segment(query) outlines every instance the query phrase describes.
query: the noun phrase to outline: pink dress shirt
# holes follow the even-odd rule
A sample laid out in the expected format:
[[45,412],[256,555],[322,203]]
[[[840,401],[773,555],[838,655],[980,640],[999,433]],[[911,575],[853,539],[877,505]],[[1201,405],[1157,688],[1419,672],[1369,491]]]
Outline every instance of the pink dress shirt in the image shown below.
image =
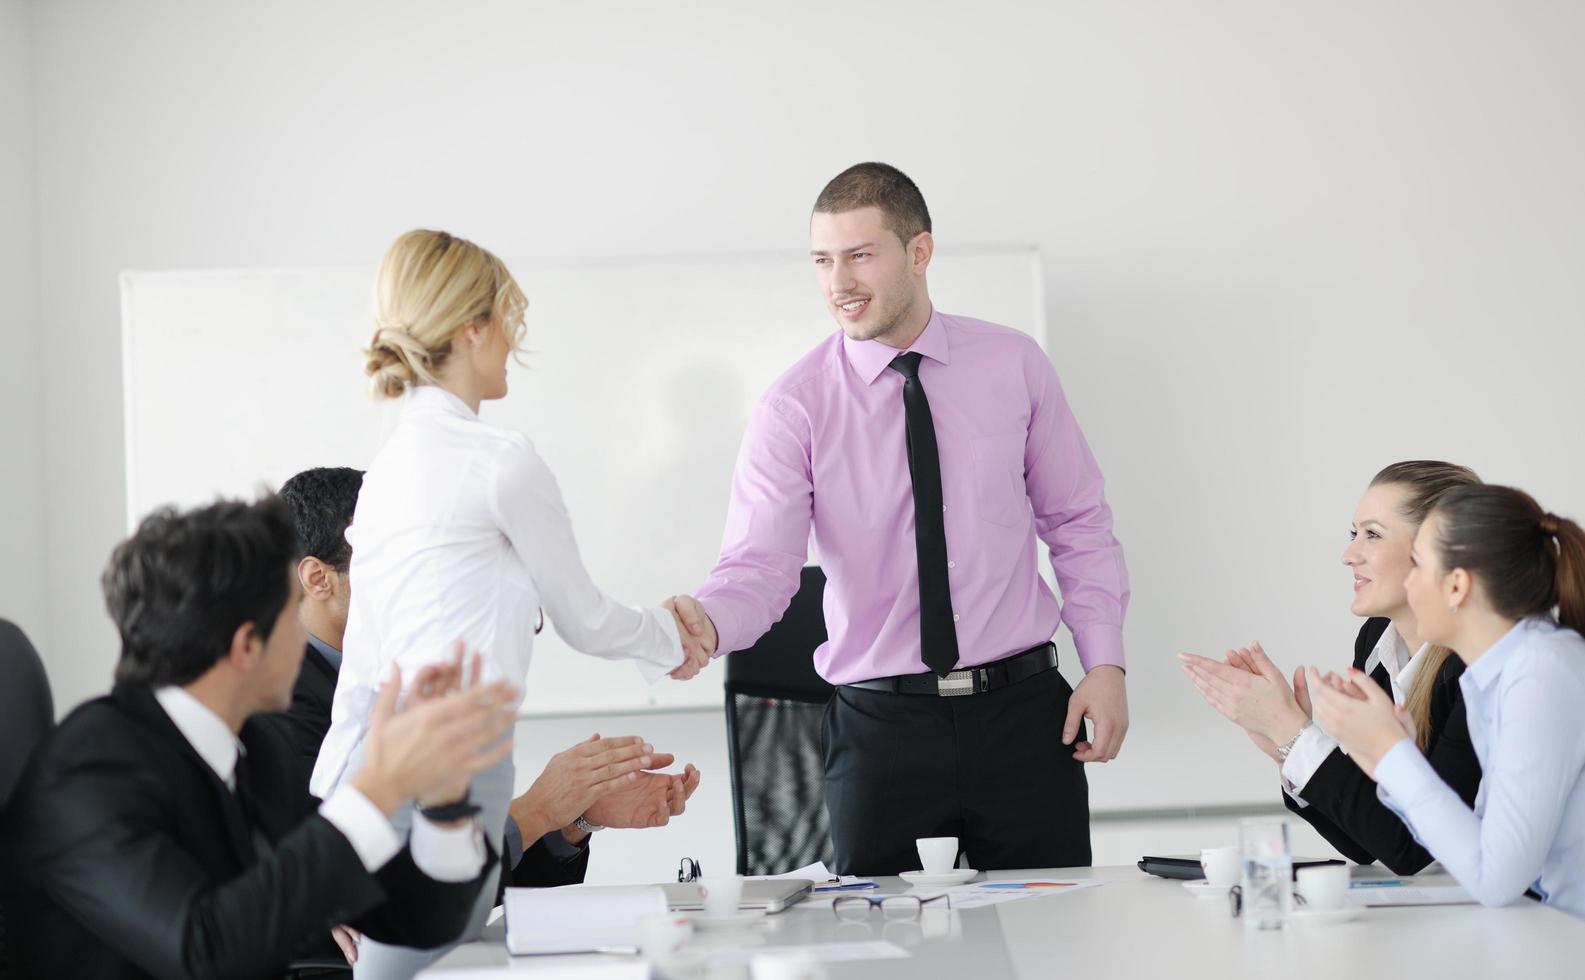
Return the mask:
[[[900,351],[874,341],[852,341],[838,331],[785,372],[764,394],[747,428],[736,469],[720,558],[704,587],[696,593],[719,631],[718,654],[747,648],[781,617],[797,588],[810,543],[827,579],[823,609],[830,639],[814,653],[817,671],[834,685],[922,671],[913,497],[906,452],[902,377],[887,367]],[[1122,624],[1129,593],[1122,549],[1114,537],[1101,474],[1066,400],[1052,364],[1031,337],[999,325],[935,312],[910,350],[923,354],[919,375],[929,401],[939,447],[951,591],[961,668],[994,661],[1047,641],[1065,620],[1085,671],[1102,664],[1124,665]],[[1046,542],[1065,603],[1059,602],[1037,572],[1036,533]]]

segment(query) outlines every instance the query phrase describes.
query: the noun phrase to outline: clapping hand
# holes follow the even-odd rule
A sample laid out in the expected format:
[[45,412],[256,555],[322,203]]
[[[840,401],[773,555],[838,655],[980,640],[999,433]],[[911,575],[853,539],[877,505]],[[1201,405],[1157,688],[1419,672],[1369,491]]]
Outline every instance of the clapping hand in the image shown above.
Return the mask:
[[1369,676],[1352,668],[1344,678],[1331,673],[1324,677],[1314,668],[1307,668],[1307,675],[1317,723],[1343,746],[1355,763],[1372,779],[1381,760],[1398,742],[1415,737],[1415,725],[1407,710],[1393,702]]
[[1248,733],[1256,745],[1269,756],[1278,759],[1276,746],[1287,743],[1309,721],[1309,713],[1300,704],[1282,672],[1278,670],[1258,643],[1228,653],[1224,663],[1186,652],[1179,655],[1184,672],[1209,704]]
[[[582,815],[592,823],[609,828],[643,828],[665,826],[672,817],[683,814],[688,799],[699,786],[701,779],[700,771],[690,763],[681,774],[646,771],[639,772],[636,779],[612,790],[589,807]],[[651,769],[662,769],[674,763],[674,756],[668,753],[657,753],[652,756]]]
[[678,595],[661,602],[661,607],[671,612],[676,620],[685,655],[682,663],[668,675],[677,680],[688,680],[695,676],[708,665],[716,650],[718,637],[713,623],[701,604],[690,595]]
[[477,684],[479,656],[474,654],[474,683],[463,687],[463,645],[457,643],[450,662],[426,667],[416,675],[413,688],[400,710],[401,671],[393,664],[371,712],[363,764],[350,782],[388,816],[405,801],[416,800],[421,805],[451,802],[465,795],[472,776],[506,758],[512,750],[511,730],[519,693],[504,681]]

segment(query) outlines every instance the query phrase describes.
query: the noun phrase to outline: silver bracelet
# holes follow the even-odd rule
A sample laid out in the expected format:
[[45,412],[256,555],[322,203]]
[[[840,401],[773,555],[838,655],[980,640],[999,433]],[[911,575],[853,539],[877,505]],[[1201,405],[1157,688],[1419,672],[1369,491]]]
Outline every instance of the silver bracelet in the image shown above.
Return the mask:
[[575,828],[587,834],[591,834],[607,828],[599,825],[589,822],[584,816],[580,815],[575,819],[573,824]]
[[1310,729],[1313,725],[1313,721],[1307,721],[1291,739],[1285,744],[1276,748],[1277,755],[1280,761],[1285,761],[1300,738],[1306,730]]

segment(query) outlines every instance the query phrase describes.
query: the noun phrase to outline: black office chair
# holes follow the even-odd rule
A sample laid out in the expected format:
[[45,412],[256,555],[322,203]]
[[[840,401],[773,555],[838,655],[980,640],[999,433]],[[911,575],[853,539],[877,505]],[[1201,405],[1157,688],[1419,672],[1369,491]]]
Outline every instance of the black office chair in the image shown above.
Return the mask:
[[[22,630],[9,621],[0,619],[0,812],[4,808],[24,769],[30,755],[54,724],[53,701],[46,673],[39,655]],[[0,979],[10,975],[4,925],[4,911],[0,907]]]
[[786,613],[755,645],[726,657],[725,704],[739,874],[778,874],[819,861],[831,862],[834,858],[823,791],[824,765],[820,739],[821,718],[834,689],[814,671],[812,653],[827,637],[821,604],[825,578],[818,566],[802,569],[801,584]]

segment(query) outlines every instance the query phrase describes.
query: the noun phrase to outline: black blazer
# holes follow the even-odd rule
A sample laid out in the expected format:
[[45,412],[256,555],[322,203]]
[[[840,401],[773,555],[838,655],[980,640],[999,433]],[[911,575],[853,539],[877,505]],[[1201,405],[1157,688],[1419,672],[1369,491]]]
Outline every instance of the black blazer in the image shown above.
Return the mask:
[[[1378,800],[1376,783],[1340,750],[1333,750],[1298,794],[1310,805],[1302,808],[1284,792],[1285,806],[1307,821],[1345,857],[1364,865],[1379,860],[1396,874],[1415,874],[1432,862],[1431,854],[1417,842],[1401,819]],[[1458,680],[1466,666],[1456,654],[1447,657],[1434,682],[1426,755],[1434,770],[1471,807],[1480,784],[1481,770],[1468,733],[1465,706]],[[1360,671],[1390,621],[1384,618],[1371,618],[1362,627],[1357,637],[1353,666]],[[1387,669],[1378,665],[1371,678],[1390,695],[1391,685]]]
[[[288,712],[260,717],[259,721],[277,727],[283,736],[295,744],[301,764],[300,783],[306,788],[322,742],[330,724],[330,716],[338,675],[337,669],[309,644],[293,693],[292,705]],[[516,866],[506,866],[504,852],[500,886],[543,887],[582,883],[586,875],[589,858],[589,847],[580,848],[576,854],[563,860],[554,855],[542,840],[527,843]]]
[[316,803],[297,780],[293,748],[271,727],[251,720],[243,727],[234,794],[203,761],[145,687],[118,683],[110,694],[79,706],[38,749],[4,818],[8,934],[19,975],[32,977],[161,978],[278,977],[298,950],[343,921],[382,941],[433,948],[460,936],[485,875],[464,883],[440,883],[419,872],[406,848],[375,874],[367,873],[349,841],[314,809]]
[[339,671],[310,644],[306,650],[294,689],[291,707],[286,713],[261,716],[278,729],[293,744],[300,771],[302,786],[307,786],[325,735],[329,730],[331,709]]

